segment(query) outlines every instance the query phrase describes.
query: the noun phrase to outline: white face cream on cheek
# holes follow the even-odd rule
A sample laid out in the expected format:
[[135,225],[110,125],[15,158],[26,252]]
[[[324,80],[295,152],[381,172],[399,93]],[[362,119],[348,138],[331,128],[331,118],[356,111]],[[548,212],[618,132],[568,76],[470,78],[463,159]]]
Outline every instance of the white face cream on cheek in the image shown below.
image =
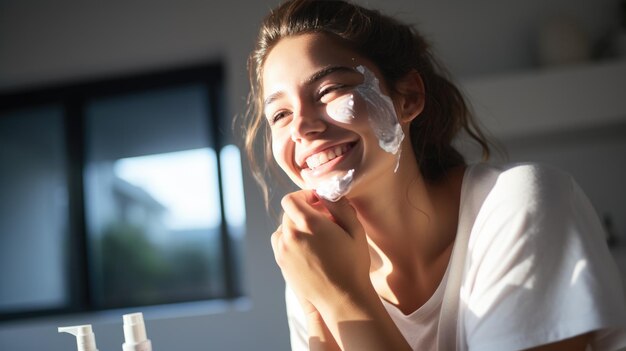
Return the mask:
[[336,99],[329,103],[326,107],[326,111],[329,117],[336,121],[340,123],[351,123],[354,118],[355,113],[354,108],[354,94],[349,94]]
[[[344,196],[350,191],[353,179],[354,169],[351,169],[340,175],[334,175],[332,178],[320,181],[314,186],[316,193],[321,197],[329,201],[336,202]],[[350,94],[334,100],[326,106],[326,111],[329,117],[338,122],[346,124],[351,123],[355,119],[354,102],[354,95]]]
[[369,116],[369,121],[373,131],[379,141],[379,145],[383,150],[392,154],[397,155],[397,163],[394,172],[397,171],[400,159],[401,143],[405,137],[401,127],[392,101],[390,97],[382,93],[379,82],[375,75],[370,70],[363,66],[358,66],[356,69],[364,75],[364,82],[355,89],[366,102]]

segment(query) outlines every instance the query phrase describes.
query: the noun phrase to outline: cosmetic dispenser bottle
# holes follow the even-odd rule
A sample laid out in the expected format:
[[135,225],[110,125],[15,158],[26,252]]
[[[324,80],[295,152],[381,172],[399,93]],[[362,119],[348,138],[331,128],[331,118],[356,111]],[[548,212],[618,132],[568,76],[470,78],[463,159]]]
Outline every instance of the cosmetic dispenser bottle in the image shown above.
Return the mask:
[[95,336],[92,330],[92,325],[80,325],[78,326],[59,327],[57,332],[61,333],[65,332],[73,335],[76,337],[77,349],[79,351],[98,351],[96,345]]
[[152,351],[151,341],[147,338],[143,315],[140,311],[139,313],[135,313],[123,315],[123,328],[125,341],[122,346],[124,351]]

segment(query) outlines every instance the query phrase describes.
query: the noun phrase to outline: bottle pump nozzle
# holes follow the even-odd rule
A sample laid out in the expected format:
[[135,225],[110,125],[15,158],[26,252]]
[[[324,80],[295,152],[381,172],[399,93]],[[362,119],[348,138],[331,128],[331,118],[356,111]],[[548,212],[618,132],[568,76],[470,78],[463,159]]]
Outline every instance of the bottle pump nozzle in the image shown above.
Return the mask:
[[65,332],[73,335],[76,337],[77,347],[77,351],[98,351],[96,346],[95,337],[91,325],[80,325],[78,326],[59,327],[58,330],[59,333]]
[[151,351],[151,341],[147,337],[146,330],[142,312],[123,315],[123,328],[125,341],[123,345],[123,351]]

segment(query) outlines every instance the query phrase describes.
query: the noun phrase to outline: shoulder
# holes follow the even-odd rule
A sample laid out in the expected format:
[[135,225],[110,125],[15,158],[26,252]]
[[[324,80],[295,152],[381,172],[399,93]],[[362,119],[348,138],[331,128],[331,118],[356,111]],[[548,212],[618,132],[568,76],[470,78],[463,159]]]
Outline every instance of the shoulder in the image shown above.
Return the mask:
[[601,224],[591,204],[570,175],[553,167],[537,164],[516,164],[500,166],[478,166],[473,185],[487,183],[490,187],[472,226],[463,275],[462,295],[464,320],[468,344],[475,346],[489,344],[495,349],[511,348],[515,345],[521,349],[556,341],[612,326],[624,316],[623,292],[618,282],[619,276],[606,245]]
[[535,163],[523,163],[519,164],[511,164],[501,167],[501,172],[498,178],[501,183],[505,185],[514,186],[511,190],[526,191],[531,191],[532,195],[538,192],[551,192],[555,190],[566,192],[571,191],[573,179],[569,174],[557,168],[548,165]]
[[471,231],[469,243],[470,254],[474,259],[483,258],[488,255],[503,260],[523,257],[518,255],[508,256],[515,250],[524,251],[527,255],[548,254],[557,247],[565,246],[579,234],[581,230],[574,230],[580,226],[578,215],[581,206],[585,208],[585,212],[594,213],[581,192],[577,191],[573,179],[569,174],[551,166],[533,163],[524,164],[490,165],[478,165],[477,172],[471,178],[469,186],[481,186],[486,188],[484,197],[478,206]]
[[480,187],[486,188],[481,213],[485,210],[511,210],[528,212],[557,210],[568,204],[577,187],[572,177],[567,173],[557,168],[548,165],[536,163],[518,163],[514,164],[494,165],[481,164],[472,166],[468,173],[468,182],[467,187],[472,188]]
[[[511,267],[528,263],[527,258],[533,257],[533,265],[556,268],[565,264],[569,265],[578,258],[589,256],[601,256],[607,253],[602,225],[591,203],[570,175],[556,168],[538,164],[516,164],[501,166],[489,166],[491,187],[475,216],[468,245],[469,256],[481,271],[487,267],[496,269],[505,263]],[[489,263],[486,267],[482,263]]]
[[571,191],[573,180],[569,174],[557,168],[545,164],[535,163],[516,163],[512,164],[493,165],[485,164],[481,164],[473,165],[471,172],[474,176],[470,178],[471,183],[492,182],[495,190],[508,192],[513,194],[526,195],[535,195],[542,192],[558,190],[559,191]]

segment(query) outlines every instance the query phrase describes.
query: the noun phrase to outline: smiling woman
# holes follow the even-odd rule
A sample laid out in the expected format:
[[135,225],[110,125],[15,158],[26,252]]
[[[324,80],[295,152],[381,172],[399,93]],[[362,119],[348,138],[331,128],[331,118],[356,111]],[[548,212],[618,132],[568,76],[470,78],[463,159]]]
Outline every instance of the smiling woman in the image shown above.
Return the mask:
[[586,196],[570,176],[551,167],[533,164],[500,165],[468,164],[452,142],[463,133],[480,145],[486,161],[490,145],[477,127],[463,97],[435,61],[426,42],[414,29],[380,13],[343,1],[292,0],[273,10],[263,22],[255,51],[250,55],[251,111],[247,125],[246,146],[254,163],[254,144],[265,130],[267,165],[276,164],[301,190],[284,195],[281,204],[284,213],[271,241],[275,257],[287,284],[286,299],[293,350],[509,350],[530,349],[553,350],[610,350],[626,346],[626,308],[619,277],[605,242],[602,227]]

